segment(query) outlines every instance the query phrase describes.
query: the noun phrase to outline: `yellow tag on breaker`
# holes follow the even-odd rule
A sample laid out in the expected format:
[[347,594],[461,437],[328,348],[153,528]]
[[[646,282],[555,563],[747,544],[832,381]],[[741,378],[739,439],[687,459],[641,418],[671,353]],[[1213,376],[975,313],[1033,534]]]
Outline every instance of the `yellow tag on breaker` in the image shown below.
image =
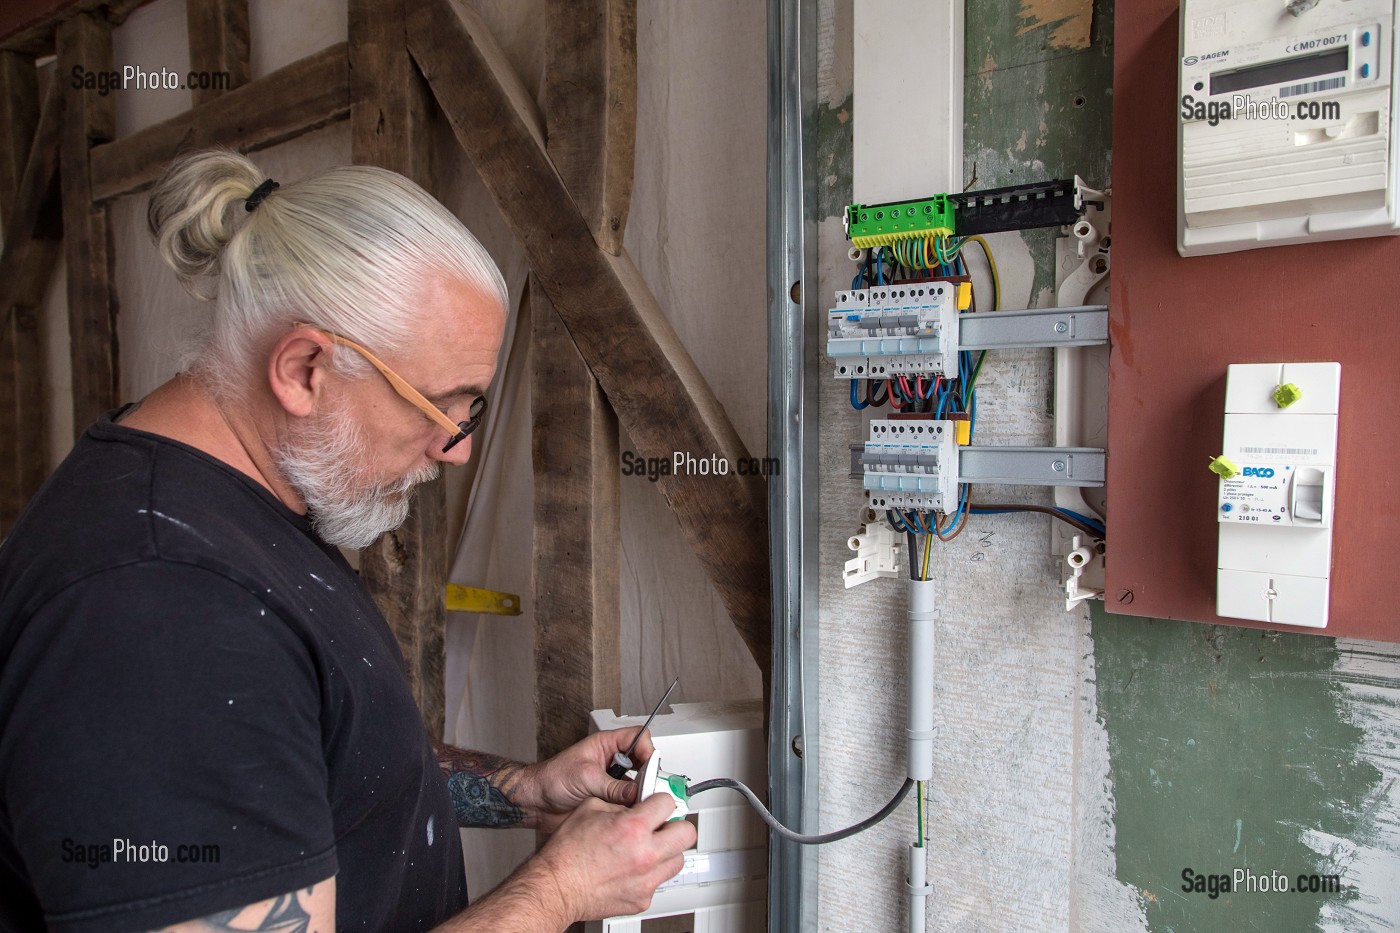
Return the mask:
[[957,306],[959,311],[965,311],[969,309],[971,305],[972,291],[972,283],[968,282],[958,283],[958,302]]

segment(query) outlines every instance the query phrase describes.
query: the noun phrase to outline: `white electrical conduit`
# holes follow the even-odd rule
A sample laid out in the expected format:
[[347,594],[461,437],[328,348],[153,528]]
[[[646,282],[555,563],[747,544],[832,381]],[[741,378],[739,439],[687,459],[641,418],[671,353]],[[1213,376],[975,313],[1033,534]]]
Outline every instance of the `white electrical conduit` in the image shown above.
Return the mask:
[[[911,580],[908,616],[910,628],[909,673],[908,778],[916,782],[929,782],[933,775],[935,626],[940,614],[936,606],[936,588],[933,580]],[[927,899],[933,892],[933,886],[927,882],[927,838],[923,845],[911,844],[908,876],[910,924],[910,933],[923,933],[926,925]]]

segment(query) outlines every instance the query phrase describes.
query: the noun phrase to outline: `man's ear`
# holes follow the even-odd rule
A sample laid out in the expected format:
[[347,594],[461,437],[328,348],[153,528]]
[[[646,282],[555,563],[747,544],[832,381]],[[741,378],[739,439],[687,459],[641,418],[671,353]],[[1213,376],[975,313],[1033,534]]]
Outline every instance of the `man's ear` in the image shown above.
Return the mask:
[[268,361],[268,380],[271,391],[286,412],[295,417],[305,417],[315,409],[320,394],[324,391],[331,341],[325,334],[309,326],[301,326],[279,338],[270,351]]

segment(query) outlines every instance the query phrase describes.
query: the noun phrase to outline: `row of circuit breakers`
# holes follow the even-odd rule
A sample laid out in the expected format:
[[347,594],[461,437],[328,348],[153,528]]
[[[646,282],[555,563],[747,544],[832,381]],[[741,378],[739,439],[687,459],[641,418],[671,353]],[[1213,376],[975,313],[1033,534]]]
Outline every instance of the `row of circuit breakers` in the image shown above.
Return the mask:
[[[901,377],[958,378],[961,352],[1038,347],[1062,348],[1101,345],[1108,340],[1108,309],[1104,304],[1003,311],[971,311],[971,279],[965,276],[941,276],[839,290],[827,318],[827,350],[837,379],[876,381]],[[870,508],[928,510],[952,513],[957,506],[960,483],[1089,487],[1104,485],[1105,451],[1095,448],[968,447],[969,421],[910,412],[870,419],[866,443],[852,449],[853,474],[862,476]],[[1108,272],[1107,197],[1078,178],[879,205],[850,205],[846,217],[847,233],[857,248],[877,249],[937,233],[956,237],[1061,225],[1082,243],[1078,258],[1086,271],[1084,294]],[[877,213],[885,225],[875,230]]]

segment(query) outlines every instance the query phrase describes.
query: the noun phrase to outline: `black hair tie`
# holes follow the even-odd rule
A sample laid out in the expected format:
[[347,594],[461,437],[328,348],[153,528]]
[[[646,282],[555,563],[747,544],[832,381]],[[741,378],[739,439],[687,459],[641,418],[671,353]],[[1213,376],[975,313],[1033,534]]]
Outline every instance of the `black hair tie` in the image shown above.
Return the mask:
[[273,180],[269,178],[264,181],[255,189],[246,200],[246,211],[250,213],[255,210],[264,199],[275,189],[281,186]]

